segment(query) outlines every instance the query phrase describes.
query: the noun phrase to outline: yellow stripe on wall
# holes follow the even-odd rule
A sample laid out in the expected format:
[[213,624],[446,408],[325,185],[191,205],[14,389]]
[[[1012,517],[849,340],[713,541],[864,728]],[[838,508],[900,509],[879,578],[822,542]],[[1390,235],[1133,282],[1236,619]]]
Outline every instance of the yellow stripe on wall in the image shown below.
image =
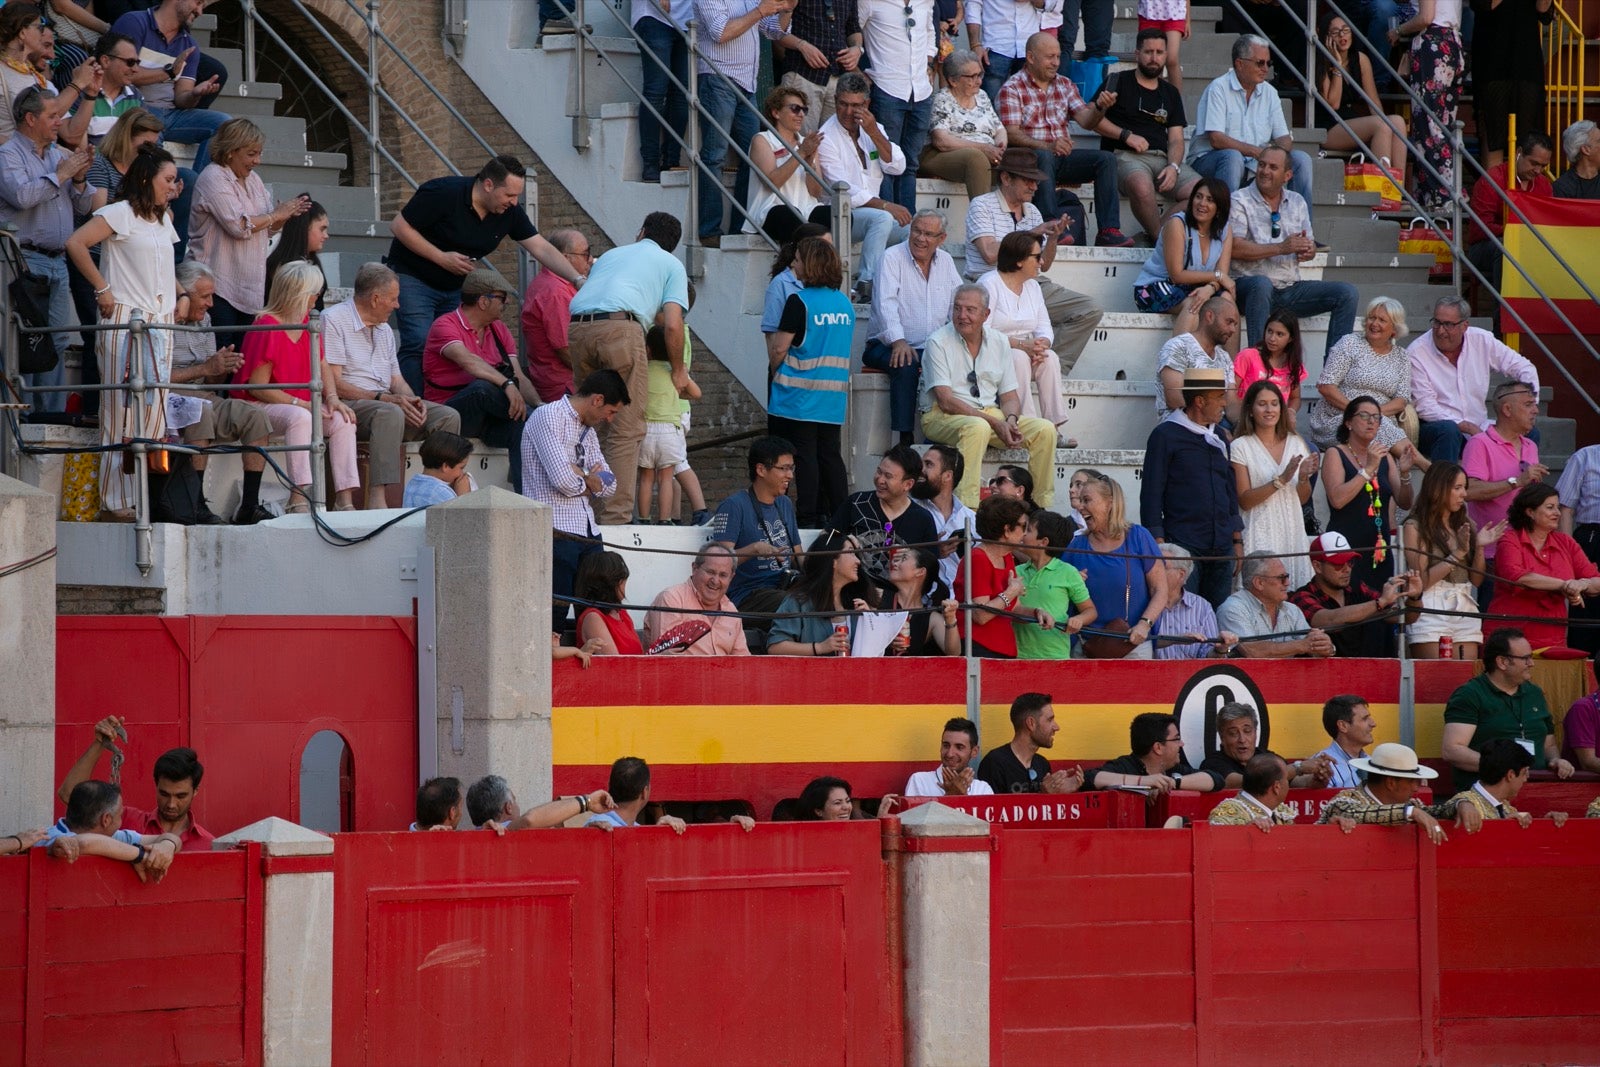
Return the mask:
[[[920,761],[937,760],[940,728],[947,719],[964,714],[960,704],[798,705],[777,706],[691,705],[560,707],[553,709],[554,764],[583,766],[608,765],[620,754],[638,755],[651,763],[685,765]],[[1060,731],[1048,756],[1104,761],[1128,752],[1128,725],[1133,716],[1145,712],[1169,713],[1172,705],[1119,703],[1058,708]],[[1285,755],[1302,758],[1326,747],[1329,742],[1321,726],[1321,704],[1278,704],[1270,707],[1272,748]],[[1007,704],[989,704],[982,707],[980,729],[984,751],[1005,743],[1012,737]],[[1438,752],[1442,705],[1418,705],[1419,752]],[[1374,704],[1371,709],[1378,720],[1377,742],[1399,740],[1397,704]]]
[[[1562,226],[1541,226],[1538,230],[1572,267],[1576,277],[1558,263],[1549,250],[1520,223],[1508,224],[1503,235],[1507,250],[1552,300],[1568,299],[1587,300],[1578,278],[1591,280],[1600,277],[1600,244],[1595,227]],[[1507,297],[1531,297],[1536,295],[1519,270],[1512,269],[1505,272],[1504,292]]]

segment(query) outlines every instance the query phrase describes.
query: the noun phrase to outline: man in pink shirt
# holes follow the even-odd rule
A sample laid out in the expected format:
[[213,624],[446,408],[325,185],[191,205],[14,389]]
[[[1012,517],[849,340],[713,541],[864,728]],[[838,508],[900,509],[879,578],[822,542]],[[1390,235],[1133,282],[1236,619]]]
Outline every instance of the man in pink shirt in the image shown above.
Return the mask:
[[[1468,477],[1467,513],[1478,529],[1504,522],[1512,499],[1521,487],[1548,477],[1549,469],[1540,463],[1537,443],[1527,436],[1537,418],[1538,402],[1531,386],[1521,382],[1505,382],[1494,393],[1496,420],[1489,428],[1469,438],[1463,448],[1461,464]],[[1491,571],[1497,545],[1492,543],[1484,547],[1486,569]],[[1479,595],[1480,607],[1485,609],[1492,589],[1487,579]]]
[[738,609],[725,594],[734,574],[735,555],[725,544],[711,542],[704,545],[695,558],[688,581],[658,593],[644,619],[645,646],[653,645],[664,633],[685,622],[698,620],[710,625],[711,631],[682,650],[684,655],[750,655],[744,634],[742,620],[733,615],[706,616],[703,612],[712,611],[733,613]]
[[[526,353],[526,367],[529,379],[543,403],[549,403],[573,392],[573,362],[567,345],[571,303],[576,290],[572,283],[549,270],[541,270],[530,283],[524,295],[521,316]],[[560,229],[547,233],[547,240],[566,257],[580,275],[586,275],[593,262],[589,240],[576,230]]]
[[[173,748],[158,757],[153,767],[157,806],[149,811],[125,804],[122,810],[121,828],[144,835],[176,834],[185,852],[210,852],[213,834],[198,825],[190,810],[205,772],[194,750],[189,748]],[[126,744],[127,734],[122,717],[109,716],[96,723],[94,740],[68,771],[58,790],[58,798],[65,804],[76,786],[91,779],[100,756],[107,752],[119,752],[114,742],[120,737]],[[121,761],[114,757],[112,771],[114,776]]]

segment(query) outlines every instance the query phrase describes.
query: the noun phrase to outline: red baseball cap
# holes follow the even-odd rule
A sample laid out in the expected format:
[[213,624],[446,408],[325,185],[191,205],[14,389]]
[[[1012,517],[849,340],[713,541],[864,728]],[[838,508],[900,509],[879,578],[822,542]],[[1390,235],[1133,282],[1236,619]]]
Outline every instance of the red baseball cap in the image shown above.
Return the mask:
[[1341,566],[1354,560],[1360,555],[1350,544],[1343,534],[1336,532],[1326,532],[1313,539],[1310,544],[1310,559],[1314,562],[1321,562]]

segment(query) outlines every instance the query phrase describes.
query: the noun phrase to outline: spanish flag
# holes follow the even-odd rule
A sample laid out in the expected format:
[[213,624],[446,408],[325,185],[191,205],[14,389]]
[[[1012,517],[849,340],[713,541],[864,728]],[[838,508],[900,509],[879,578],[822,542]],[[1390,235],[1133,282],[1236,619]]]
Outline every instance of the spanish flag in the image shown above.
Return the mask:
[[[1513,190],[1507,195],[1571,269],[1562,266],[1522,219],[1508,209],[1503,240],[1510,257],[1526,271],[1533,284],[1508,260],[1503,267],[1503,294],[1506,305],[1517,313],[1533,333],[1563,335],[1571,332],[1537,294],[1541,290],[1584,335],[1600,335],[1600,307],[1586,295],[1576,279],[1581,277],[1590,289],[1600,293],[1600,202],[1539,196]],[[1521,332],[1516,319],[1507,318],[1505,329]]]

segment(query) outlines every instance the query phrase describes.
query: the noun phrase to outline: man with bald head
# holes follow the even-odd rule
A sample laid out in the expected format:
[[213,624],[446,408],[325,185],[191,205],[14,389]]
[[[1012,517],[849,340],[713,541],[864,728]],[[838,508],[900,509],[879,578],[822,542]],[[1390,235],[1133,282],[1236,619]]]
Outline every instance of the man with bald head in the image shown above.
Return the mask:
[[[703,545],[695,558],[687,581],[663,590],[654,600],[644,622],[646,646],[652,645],[667,632],[683,623],[698,620],[710,627],[709,632],[683,649],[683,654],[704,656],[749,655],[742,620],[735,615],[737,608],[727,595],[736,565],[735,552],[725,544],[713,541]],[[709,616],[706,612],[727,613]]]
[[[569,309],[577,288],[571,282],[552,271],[541,270],[533,277],[524,294],[521,314],[528,376],[542,403],[549,403],[573,392],[573,360],[568,348]],[[579,275],[586,275],[594,260],[589,239],[575,229],[558,229],[547,233],[546,238],[567,260]]]

